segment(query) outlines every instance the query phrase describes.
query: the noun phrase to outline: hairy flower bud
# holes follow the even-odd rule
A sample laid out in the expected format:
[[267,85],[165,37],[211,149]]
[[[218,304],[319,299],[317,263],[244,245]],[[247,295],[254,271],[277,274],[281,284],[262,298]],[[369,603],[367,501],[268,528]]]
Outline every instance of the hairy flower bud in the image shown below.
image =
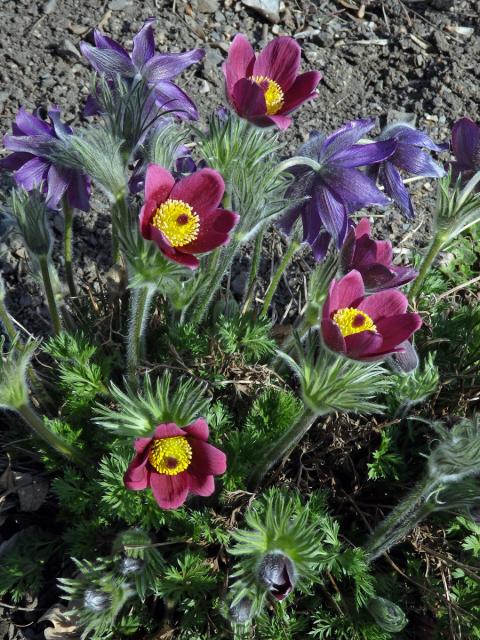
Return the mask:
[[12,191],[10,203],[11,207],[11,211],[16,223],[30,254],[34,256],[49,256],[52,245],[52,240],[47,221],[48,208],[44,198],[39,191],[35,190],[27,192],[22,189],[17,189]]
[[415,348],[409,340],[407,340],[400,345],[404,352],[393,353],[387,360],[393,370],[399,373],[410,373],[416,370],[419,364],[419,358]]
[[144,562],[140,559],[130,557],[126,556],[120,560],[119,565],[119,570],[124,576],[137,574],[141,572],[144,566]]
[[231,606],[229,610],[229,614],[231,619],[233,623],[240,624],[245,624],[251,619],[252,611],[252,601],[247,597],[243,597],[239,602]]
[[98,590],[91,589],[87,589],[84,594],[84,604],[86,608],[92,611],[97,612],[103,612],[107,610],[111,605],[111,597],[106,593],[102,591]]
[[435,424],[434,426],[441,439],[438,445],[430,454],[428,460],[428,470],[430,477],[444,483],[458,482],[467,478],[478,474],[480,470],[480,426],[476,418],[472,420],[461,420],[449,430],[439,424]]
[[292,592],[297,580],[297,572],[294,564],[290,558],[279,551],[268,553],[260,560],[258,568],[258,577],[259,581],[276,599],[280,601],[286,598]]
[[377,624],[384,630],[391,633],[396,633],[402,631],[408,622],[408,620],[400,607],[394,603],[382,597],[374,597],[367,603],[367,608]]

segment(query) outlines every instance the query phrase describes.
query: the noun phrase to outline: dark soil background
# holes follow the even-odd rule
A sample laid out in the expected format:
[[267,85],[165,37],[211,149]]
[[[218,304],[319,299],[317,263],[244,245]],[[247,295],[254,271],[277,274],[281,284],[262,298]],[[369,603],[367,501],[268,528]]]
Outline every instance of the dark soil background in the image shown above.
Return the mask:
[[[416,119],[417,125],[428,130],[436,141],[448,141],[451,124],[464,114],[478,120],[480,112],[479,73],[480,43],[479,0],[286,0],[280,3],[279,21],[275,22],[238,0],[67,0],[0,0],[2,35],[0,42],[0,132],[7,132],[18,108],[59,105],[73,126],[81,124],[83,103],[89,89],[90,68],[80,55],[78,43],[97,27],[129,47],[146,17],[157,16],[156,40],[159,50],[179,51],[196,47],[206,48],[205,60],[187,71],[178,81],[197,101],[203,121],[210,110],[224,101],[221,65],[234,34],[243,31],[258,48],[277,34],[293,35],[303,47],[303,69],[319,69],[323,74],[319,98],[304,107],[295,115],[295,123],[285,135],[285,154],[292,153],[314,128],[330,131],[353,117],[377,116],[380,124],[404,114]],[[48,315],[38,286],[29,270],[21,240],[9,237],[0,242],[0,265],[7,282],[9,306],[12,314],[31,332],[48,331]],[[75,225],[75,258],[78,280],[91,286],[98,270],[102,275],[110,267],[109,217],[94,200],[92,212],[77,214]],[[381,232],[392,234],[402,259],[427,242],[434,186],[427,181],[413,186],[419,217],[410,224],[393,209],[373,212]],[[304,275],[311,260],[307,247],[285,277],[275,298],[279,319],[295,315],[303,304]],[[266,237],[262,272],[266,283],[282,249],[281,235],[274,231]],[[232,291],[242,291],[248,262],[247,256],[238,260],[232,272]],[[63,221],[60,213],[52,219],[57,239],[61,238]],[[248,0],[248,4],[275,4],[275,0]],[[3,199],[10,180],[4,175],[1,180]],[[259,297],[265,283],[260,280]]]

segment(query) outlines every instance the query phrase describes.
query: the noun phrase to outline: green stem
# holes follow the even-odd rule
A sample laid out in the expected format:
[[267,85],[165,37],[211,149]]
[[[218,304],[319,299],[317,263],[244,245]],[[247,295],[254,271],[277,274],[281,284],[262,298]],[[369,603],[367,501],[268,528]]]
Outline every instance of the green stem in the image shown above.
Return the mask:
[[87,460],[82,451],[70,444],[47,428],[42,418],[28,403],[16,409],[35,434],[61,455],[70,461],[80,467],[87,468]]
[[285,160],[278,165],[276,169],[276,173],[280,174],[292,167],[300,165],[308,166],[315,171],[319,171],[321,168],[321,164],[316,161],[312,158],[307,157],[303,156],[295,156]]
[[252,304],[255,291],[255,287],[260,264],[263,243],[264,235],[264,229],[262,228],[255,238],[254,250],[250,266],[250,269],[245,298],[245,302],[243,308],[243,313],[247,312]]
[[14,326],[7,309],[4,300],[3,295],[0,299],[0,322],[3,326],[8,337],[12,344],[18,337],[18,333]]
[[288,247],[281,261],[279,266],[272,279],[266,293],[260,317],[265,317],[267,314],[274,295],[278,287],[281,278],[289,263],[293,256],[301,246],[300,242],[292,238]]
[[122,193],[116,200],[112,206],[111,212],[112,236],[112,260],[114,264],[119,263],[120,259],[120,249],[118,227],[122,224],[127,224],[129,220],[128,207],[126,198]]
[[409,301],[412,302],[416,299],[421,290],[421,288],[430,268],[436,257],[442,248],[446,240],[444,234],[437,232],[432,241],[428,250],[421,263],[418,276],[413,282],[408,294]]
[[305,435],[321,413],[309,410],[305,410],[298,420],[277,439],[273,443],[263,454],[260,460],[255,466],[248,480],[248,486],[254,491],[268,471],[282,459],[287,456]]
[[76,297],[77,293],[73,273],[73,254],[72,250],[73,230],[73,209],[69,204],[65,197],[62,202],[64,218],[64,254],[65,272],[67,283],[71,297]]
[[142,287],[133,290],[130,302],[130,314],[128,331],[127,354],[127,365],[128,377],[131,383],[135,384],[136,380],[136,371],[143,352],[145,333],[149,310],[154,290],[149,287]]
[[38,256],[38,257],[44,289],[50,314],[54,333],[59,334],[61,330],[61,321],[52,285],[50,271],[50,263],[49,259],[46,255]]
[[417,524],[428,514],[428,498],[438,483],[427,476],[424,480],[411,491],[393,510],[377,527],[364,547],[370,562],[374,560],[390,548],[402,540],[413,528]]

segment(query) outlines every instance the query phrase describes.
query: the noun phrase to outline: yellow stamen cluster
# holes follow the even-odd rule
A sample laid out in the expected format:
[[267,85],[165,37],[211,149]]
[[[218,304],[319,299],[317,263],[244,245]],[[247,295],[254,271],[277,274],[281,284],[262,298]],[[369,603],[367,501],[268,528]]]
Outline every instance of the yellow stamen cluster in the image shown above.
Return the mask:
[[149,455],[149,462],[156,471],[161,474],[172,475],[176,475],[186,470],[190,465],[192,458],[192,449],[186,438],[182,436],[164,438],[154,440]]
[[[249,78],[264,90],[264,94],[268,115],[275,115],[282,107],[284,103],[284,94],[282,88],[276,81],[264,76],[253,76]],[[267,87],[264,88],[265,83],[267,83]]]
[[182,200],[168,199],[156,211],[152,219],[152,224],[163,233],[173,247],[180,247],[188,244],[197,238],[199,233],[200,223],[199,216],[195,213],[190,205]]
[[356,308],[349,307],[337,310],[332,319],[336,323],[344,337],[354,334],[366,331],[376,331],[376,327],[372,319],[364,312]]

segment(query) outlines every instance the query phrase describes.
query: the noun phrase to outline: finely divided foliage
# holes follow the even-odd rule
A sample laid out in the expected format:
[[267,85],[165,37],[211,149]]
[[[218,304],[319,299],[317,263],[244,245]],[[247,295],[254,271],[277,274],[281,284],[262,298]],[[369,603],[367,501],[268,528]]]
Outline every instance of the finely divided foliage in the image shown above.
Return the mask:
[[[15,186],[5,208],[13,231],[19,235],[46,299],[52,331],[34,338],[8,312],[5,287],[0,277],[0,404],[10,426],[1,437],[10,457],[0,481],[8,539],[0,545],[0,594],[6,607],[22,607],[39,593],[40,610],[55,605],[54,575],[58,577],[64,616],[76,636],[86,640],[119,640],[129,637],[270,639],[320,638],[386,640],[403,631],[413,638],[415,616],[435,615],[438,633],[457,624],[460,636],[480,638],[478,576],[472,562],[479,555],[480,428],[473,408],[480,388],[478,310],[471,309],[480,258],[479,126],[467,117],[452,125],[453,156],[443,167],[435,156],[449,149],[407,123],[391,122],[374,138],[375,118],[351,119],[332,132],[315,130],[294,157],[286,157],[281,135],[307,100],[321,99],[321,73],[312,69],[300,73],[301,47],[293,37],[273,38],[258,55],[243,34],[234,36],[224,67],[225,103],[200,127],[194,100],[177,85],[181,72],[202,60],[204,50],[156,53],[153,17],[134,38],[131,52],[98,30],[80,49],[95,73],[83,115],[99,117],[75,132],[55,108],[30,114],[22,107],[3,142],[10,154],[0,160],[0,168],[13,172]],[[381,238],[362,208],[395,206],[408,221],[416,215],[408,181],[425,177],[439,179],[428,248],[401,265],[397,238]],[[90,286],[75,277],[72,237],[76,210],[89,211],[92,188],[105,193],[111,216],[111,273]],[[303,304],[281,298],[286,268],[302,244],[312,267],[305,276]],[[267,239],[282,232],[288,247],[265,286],[261,255]],[[50,222],[57,209],[64,213],[63,268],[58,271]],[[231,286],[232,263],[249,258],[248,272]],[[9,516],[15,497],[24,512],[38,511],[39,518]],[[431,552],[431,583],[424,588],[422,559]],[[453,258],[450,264],[437,259],[447,246]],[[393,562],[387,553],[397,543],[401,551]],[[422,455],[426,460],[423,476],[416,475]],[[429,593],[423,603],[417,589]]]

